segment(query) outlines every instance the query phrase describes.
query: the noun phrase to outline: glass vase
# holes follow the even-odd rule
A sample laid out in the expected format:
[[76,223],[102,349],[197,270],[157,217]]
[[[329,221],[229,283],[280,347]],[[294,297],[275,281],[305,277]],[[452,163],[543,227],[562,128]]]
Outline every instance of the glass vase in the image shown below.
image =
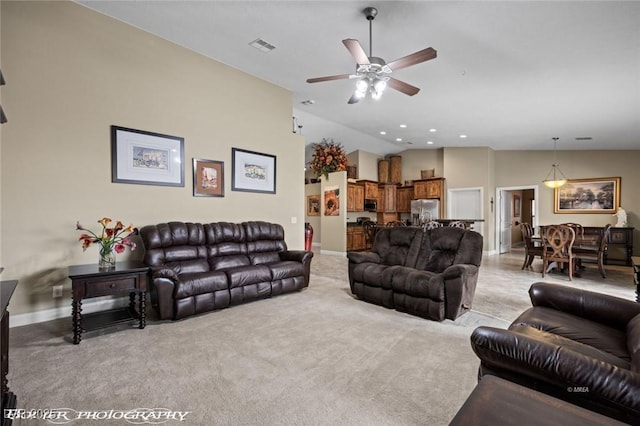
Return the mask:
[[116,265],[116,254],[115,250],[111,247],[101,247],[99,251],[99,270],[103,271],[114,270]]

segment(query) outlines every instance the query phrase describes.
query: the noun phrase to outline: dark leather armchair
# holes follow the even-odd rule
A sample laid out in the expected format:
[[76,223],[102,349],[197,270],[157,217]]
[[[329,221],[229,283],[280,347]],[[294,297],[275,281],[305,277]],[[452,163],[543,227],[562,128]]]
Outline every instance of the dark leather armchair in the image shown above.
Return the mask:
[[472,333],[471,342],[473,349],[481,360],[479,376],[492,374],[623,421],[635,424],[640,424],[640,304],[632,301],[570,287],[543,283],[536,283],[531,286],[529,293],[533,307],[522,313],[507,330],[489,327],[479,327]]

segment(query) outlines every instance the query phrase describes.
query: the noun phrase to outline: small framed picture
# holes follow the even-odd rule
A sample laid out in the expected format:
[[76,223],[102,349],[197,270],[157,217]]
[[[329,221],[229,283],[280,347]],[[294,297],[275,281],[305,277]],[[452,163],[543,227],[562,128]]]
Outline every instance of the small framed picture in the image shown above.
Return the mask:
[[212,160],[193,158],[193,196],[210,197],[224,197],[224,162]]
[[276,194],[276,156],[267,154],[244,150],[236,148],[232,148],[232,190],[237,191],[254,192]]
[[307,197],[307,215],[310,216],[319,216],[320,214],[320,195],[310,195],[308,196]]
[[115,126],[111,126],[112,160],[112,183],[122,183],[171,186],[184,186],[184,138]]

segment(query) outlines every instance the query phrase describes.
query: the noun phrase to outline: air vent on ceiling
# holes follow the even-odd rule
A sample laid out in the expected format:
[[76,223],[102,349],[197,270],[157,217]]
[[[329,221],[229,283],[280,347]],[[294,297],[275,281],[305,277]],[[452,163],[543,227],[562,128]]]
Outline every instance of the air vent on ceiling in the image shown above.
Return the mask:
[[593,139],[592,137],[576,137],[575,140],[578,141],[589,141]]
[[260,38],[259,38],[249,43],[249,45],[261,51],[266,53],[270,52],[276,48],[277,47],[273,45]]
[[316,102],[313,100],[308,99],[310,100],[305,100],[300,102],[301,104],[307,106],[312,105]]

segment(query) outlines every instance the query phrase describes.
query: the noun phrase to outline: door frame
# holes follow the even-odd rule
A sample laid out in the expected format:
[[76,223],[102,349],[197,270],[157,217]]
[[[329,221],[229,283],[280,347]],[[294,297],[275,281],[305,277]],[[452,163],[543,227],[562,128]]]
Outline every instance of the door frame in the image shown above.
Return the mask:
[[538,226],[539,214],[539,185],[522,185],[520,186],[514,186],[496,187],[495,197],[496,203],[496,207],[494,210],[495,235],[494,236],[494,252],[500,255],[500,234],[502,226],[500,211],[500,206],[498,202],[500,199],[500,192],[505,191],[528,190],[532,189],[534,192],[534,206],[536,214],[533,219],[532,225],[534,228]]

